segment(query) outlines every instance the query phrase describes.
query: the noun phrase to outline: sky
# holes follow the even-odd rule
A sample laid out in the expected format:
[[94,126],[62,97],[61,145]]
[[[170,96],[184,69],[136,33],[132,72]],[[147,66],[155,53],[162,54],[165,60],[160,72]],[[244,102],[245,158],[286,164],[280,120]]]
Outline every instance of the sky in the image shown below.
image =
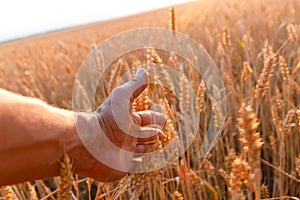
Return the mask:
[[106,20],[138,13],[164,7],[189,1],[187,0],[86,0],[82,1],[68,0],[8,0],[0,2],[0,43],[3,42],[33,35],[45,33],[51,31],[74,26],[86,24],[94,22]]

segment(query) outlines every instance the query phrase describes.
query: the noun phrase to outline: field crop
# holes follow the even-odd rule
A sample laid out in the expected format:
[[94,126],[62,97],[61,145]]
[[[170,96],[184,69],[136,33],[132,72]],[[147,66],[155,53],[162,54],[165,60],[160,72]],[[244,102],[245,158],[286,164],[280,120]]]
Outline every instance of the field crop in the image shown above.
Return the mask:
[[[216,0],[207,2],[203,1],[185,4],[168,10],[164,9],[160,11],[145,14],[145,17],[126,18],[126,23],[102,24],[107,30],[96,25],[68,32],[18,41],[0,45],[0,87],[27,96],[40,98],[50,104],[65,109],[72,109],[72,92],[75,76],[79,67],[90,51],[94,52],[98,43],[116,33],[138,27],[155,26],[168,28],[182,32],[203,45],[220,70],[226,88],[227,110],[224,116],[211,97],[204,81],[197,75],[192,66],[179,56],[153,49],[147,49],[122,56],[109,66],[103,85],[98,87],[97,103],[100,105],[104,98],[118,83],[122,74],[130,71],[129,75],[133,76],[138,67],[144,65],[153,78],[156,85],[151,85],[134,101],[133,111],[146,110],[156,103],[162,105],[169,120],[165,129],[166,137],[155,147],[159,149],[169,144],[172,139],[176,138],[176,131],[181,124],[178,118],[179,110],[192,106],[196,107],[199,117],[199,126],[195,139],[185,154],[165,168],[154,172],[129,174],[121,180],[113,183],[99,182],[88,177],[82,177],[72,173],[72,163],[67,154],[61,162],[61,176],[45,180],[39,180],[1,187],[0,191],[3,199],[156,199],[298,199],[300,195],[300,40],[300,0],[251,0],[247,1],[227,0]],[[203,157],[199,157],[200,147],[207,132],[210,118],[214,120],[215,125],[221,129],[221,134],[212,150]],[[163,68],[159,68],[160,64],[165,64],[183,74],[177,84],[180,92],[180,102],[175,99],[172,87],[175,83],[168,79],[169,74]],[[197,100],[196,105],[190,105],[187,84],[192,84]],[[170,90],[161,87],[160,82],[168,83]]]

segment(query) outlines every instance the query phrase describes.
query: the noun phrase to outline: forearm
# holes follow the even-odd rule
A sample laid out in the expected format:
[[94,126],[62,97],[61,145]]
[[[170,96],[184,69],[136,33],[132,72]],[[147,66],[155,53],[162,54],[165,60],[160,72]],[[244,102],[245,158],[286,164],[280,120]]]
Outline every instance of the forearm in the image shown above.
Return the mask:
[[82,124],[88,124],[90,117],[88,114],[78,113],[57,108],[52,107],[41,101],[36,99],[21,96],[0,89],[0,185],[12,184],[37,179],[42,179],[59,175],[59,160],[62,158],[64,153],[68,154],[74,166],[73,171],[78,174],[87,176],[91,176],[101,181],[110,181],[115,180],[126,173],[114,170],[106,166],[94,158],[86,149],[82,143],[77,133],[75,123],[75,115],[81,115],[80,119]]
[[[74,167],[73,171],[78,174],[92,177],[101,181],[111,181],[121,179],[135,164],[132,159],[134,153],[145,153],[151,150],[156,142],[158,135],[161,140],[163,136],[162,131],[152,127],[148,127],[142,128],[142,126],[155,125],[164,126],[166,122],[166,118],[159,113],[147,112],[132,113],[131,106],[133,101],[147,86],[147,74],[145,70],[139,69],[136,75],[133,79],[113,90],[106,100],[93,114],[81,113],[77,113],[52,107],[38,100],[17,95],[0,89],[0,185],[10,184],[37,179],[42,179],[59,175],[59,161],[66,152],[71,159]],[[139,137],[129,136],[126,127],[135,128],[135,133]],[[114,113],[118,109],[118,121],[115,121]],[[125,130],[118,126],[121,124],[125,125]],[[119,97],[124,99],[119,102]],[[112,103],[115,107],[113,112]]]
[[0,185],[21,182],[26,180],[30,180],[55,176],[59,174],[58,162],[61,158],[65,150],[65,140],[68,135],[74,134],[72,112],[51,107],[39,100],[20,96],[1,90],[0,91],[0,163]]

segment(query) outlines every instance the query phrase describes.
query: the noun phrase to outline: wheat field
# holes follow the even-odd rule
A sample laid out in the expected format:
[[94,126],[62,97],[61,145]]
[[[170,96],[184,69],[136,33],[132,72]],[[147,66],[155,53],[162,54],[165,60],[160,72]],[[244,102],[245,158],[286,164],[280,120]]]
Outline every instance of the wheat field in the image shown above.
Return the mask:
[[[199,115],[199,128],[194,141],[187,151],[178,159],[167,167],[157,171],[146,173],[131,173],[119,181],[111,183],[99,182],[88,177],[82,177],[72,173],[72,162],[67,154],[60,162],[61,176],[1,187],[0,192],[0,199],[146,199],[154,200],[163,199],[300,199],[300,193],[300,38],[300,0],[250,0],[246,1],[228,0],[214,0],[189,3],[183,5],[113,21],[91,25],[78,29],[0,44],[0,87],[27,96],[39,98],[52,105],[66,109],[72,109],[72,93],[75,76],[79,67],[87,55],[94,50],[97,44],[116,33],[134,28],[149,27],[162,27],[182,32],[203,45],[220,70],[226,88],[227,110],[224,117],[211,98],[205,83],[181,57],[152,49],[122,56],[109,66],[104,88],[109,92],[115,87],[122,74],[131,71],[132,77],[139,65],[146,65],[149,73],[156,75],[157,82],[167,81],[170,86],[175,85],[169,80],[161,80],[168,77],[168,72],[154,66],[158,64],[167,64],[184,75],[179,79],[180,98],[183,105],[178,106],[172,95],[173,90],[167,91],[158,85],[154,87],[150,85],[135,101],[133,107],[134,111],[147,110],[154,102],[163,105],[168,118],[165,138],[158,142],[157,149],[162,148],[173,139],[180,124],[176,118],[179,107],[188,107],[187,79],[194,88],[194,92],[197,98],[197,111]],[[198,156],[201,144],[206,133],[210,118],[218,125],[224,123],[221,133],[213,149],[202,158]],[[96,102],[100,105],[103,99],[98,97]],[[183,71],[181,65],[187,66]]]

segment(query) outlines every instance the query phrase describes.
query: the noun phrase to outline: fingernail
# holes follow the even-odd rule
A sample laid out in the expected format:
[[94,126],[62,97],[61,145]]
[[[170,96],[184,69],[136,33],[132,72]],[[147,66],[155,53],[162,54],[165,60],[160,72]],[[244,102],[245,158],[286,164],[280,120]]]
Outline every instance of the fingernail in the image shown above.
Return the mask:
[[141,68],[139,68],[136,73],[136,76],[142,75],[144,72],[145,71]]

